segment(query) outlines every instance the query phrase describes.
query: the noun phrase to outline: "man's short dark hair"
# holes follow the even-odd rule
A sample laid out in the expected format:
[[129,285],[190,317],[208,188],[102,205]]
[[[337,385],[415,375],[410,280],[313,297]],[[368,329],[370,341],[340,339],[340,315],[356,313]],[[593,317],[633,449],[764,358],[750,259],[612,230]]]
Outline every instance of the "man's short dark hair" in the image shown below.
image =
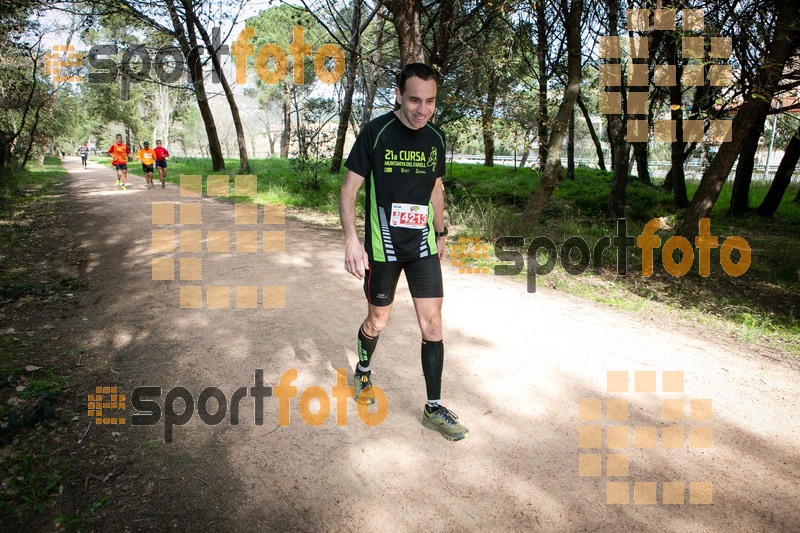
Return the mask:
[[406,80],[412,77],[418,77],[426,81],[432,79],[438,83],[438,76],[437,72],[427,65],[423,63],[411,63],[406,65],[398,75],[397,74],[396,83],[402,95],[405,90]]

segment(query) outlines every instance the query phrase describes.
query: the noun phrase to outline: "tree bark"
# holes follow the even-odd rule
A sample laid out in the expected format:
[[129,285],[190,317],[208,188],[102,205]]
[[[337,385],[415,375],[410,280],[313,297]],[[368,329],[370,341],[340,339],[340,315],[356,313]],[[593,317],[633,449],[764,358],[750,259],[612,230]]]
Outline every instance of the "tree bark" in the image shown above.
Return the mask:
[[671,119],[676,128],[676,135],[671,147],[670,187],[672,188],[674,201],[677,207],[684,208],[689,205],[686,185],[684,164],[686,157],[684,156],[685,148],[683,129],[682,92],[681,78],[682,66],[681,60],[678,56],[677,45],[674,37],[669,42],[670,51],[676,66],[676,83],[669,90],[671,114]]
[[348,44],[348,59],[345,63],[345,83],[343,99],[337,128],[336,141],[331,161],[330,172],[335,174],[340,171],[343,160],[344,147],[350,119],[352,112],[352,102],[354,93],[359,53],[358,49],[361,35],[361,16],[362,0],[354,0],[350,28],[351,34]]
[[[638,178],[645,183],[651,183],[648,165],[649,154],[648,149],[649,141],[643,142],[633,142],[631,145],[633,152],[633,160],[636,162]],[[633,53],[639,51],[633,49],[634,45],[634,32],[629,31],[629,41],[631,49],[631,64],[645,66],[650,70],[650,66],[652,53],[648,53],[646,57],[641,57],[642,53]],[[636,93],[649,93],[649,82],[650,76],[648,76],[648,84],[644,85],[630,85],[628,88],[629,98]],[[649,131],[651,126],[648,108],[645,108],[642,113],[630,114],[628,118],[641,120],[645,120]],[[652,35],[653,24],[650,20],[648,34],[640,37],[639,45],[642,47],[646,46],[649,40],[649,36]],[[628,109],[624,111],[628,114]]]
[[171,20],[182,52],[187,61],[187,66],[195,96],[207,136],[209,151],[212,162],[213,171],[219,171],[225,168],[224,159],[216,125],[210,107],[204,85],[204,81],[197,43],[192,24],[188,24],[185,28],[178,15],[174,0],[167,0],[167,5]]
[[568,162],[567,166],[566,179],[570,180],[574,180],[575,176],[575,163],[574,159],[575,143],[575,110],[573,106],[572,112],[570,113],[568,125],[567,154],[567,158]]
[[364,114],[361,125],[363,126],[371,120],[375,97],[377,92],[378,81],[381,73],[379,65],[381,64],[385,21],[385,17],[379,13],[377,14],[376,31],[374,50],[372,56],[372,62],[370,66],[365,98]]
[[440,0],[437,11],[439,19],[438,27],[435,33],[433,50],[431,56],[431,66],[441,74],[445,73],[447,60],[455,32],[455,19],[458,12],[459,3],[454,0]]
[[39,122],[40,118],[40,114],[42,106],[38,105],[34,114],[34,118],[29,137],[29,141],[25,151],[24,156],[21,163],[21,168],[24,169],[29,161],[35,142],[35,137]]
[[[772,217],[777,210],[785,193],[791,181],[792,175],[800,158],[800,126],[785,149],[785,153],[777,170],[772,183],[764,199],[756,211],[758,215],[766,217]],[[800,198],[800,190],[797,197]]]
[[757,74],[753,94],[749,95],[738,111],[732,123],[732,140],[722,144],[719,150],[701,179],[700,185],[676,230],[676,234],[690,239],[698,234],[700,219],[708,217],[730,172],[732,167],[742,148],[746,136],[751,127],[764,122],[777,86],[781,79],[786,63],[798,46],[800,31],[796,23],[796,16],[800,6],[800,0],[786,0],[777,3],[777,21],[774,38],[769,42],[763,66]]
[[739,156],[732,189],[729,213],[734,216],[738,216],[746,214],[749,209],[749,193],[755,161],[755,156],[758,146],[759,141],[764,129],[764,122],[760,122],[752,127],[747,134],[742,146]]
[[[626,137],[626,89],[623,77],[620,87],[608,87],[608,92],[619,92],[622,100],[622,114],[608,114],[608,136],[611,149],[612,187],[607,210],[607,215],[614,219],[624,217],[624,211],[626,200],[626,193],[629,170],[629,163],[630,145]],[[609,19],[609,35],[614,36],[618,35],[618,28],[619,0],[606,0]],[[620,59],[608,59],[608,63],[619,64]]]
[[283,89],[284,93],[283,110],[283,129],[281,135],[281,158],[288,159],[289,155],[290,147],[292,126],[291,121],[291,86],[284,84]]
[[547,147],[547,157],[539,186],[529,198],[522,216],[524,227],[531,229],[535,224],[548,200],[559,181],[563,169],[560,161],[563,148],[563,141],[570,113],[572,113],[580,90],[581,76],[581,52],[580,29],[583,6],[583,0],[571,0],[569,13],[566,18],[567,45],[568,55],[568,80],[563,99],[560,105]]
[[401,60],[401,68],[410,63],[425,62],[420,25],[420,13],[422,5],[421,0],[386,0],[384,4],[393,16],[392,20],[397,34]]
[[601,170],[606,171],[606,169],[602,147],[600,140],[593,126],[590,115],[587,108],[580,95],[579,95],[577,99],[578,104],[586,122],[591,138],[594,144],[598,159],[598,166]]
[[250,174],[250,169],[245,136],[241,118],[235,98],[223,70],[217,52],[219,51],[214,48],[213,41],[197,17],[193,10],[192,4],[187,0],[182,0],[185,11],[200,34],[202,39],[211,58],[213,67],[218,76],[230,110],[236,133],[240,163],[240,171],[245,174]]
[[546,2],[536,2],[537,24],[537,56],[539,91],[538,143],[539,147],[538,160],[537,164],[539,169],[543,169],[547,158],[548,151],[548,111],[547,107],[548,101],[548,83],[549,79],[546,60],[547,58],[547,35]]
[[497,93],[498,76],[494,70],[489,72],[489,81],[487,90],[486,101],[481,107],[481,115],[482,135],[484,147],[484,166],[493,167],[493,160],[495,149],[493,125]]

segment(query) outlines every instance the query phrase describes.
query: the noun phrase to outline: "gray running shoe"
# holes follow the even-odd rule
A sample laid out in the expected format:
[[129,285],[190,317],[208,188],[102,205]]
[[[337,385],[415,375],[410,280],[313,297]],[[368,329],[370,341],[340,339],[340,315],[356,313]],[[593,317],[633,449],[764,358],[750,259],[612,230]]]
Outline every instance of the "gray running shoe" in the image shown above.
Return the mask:
[[423,410],[422,425],[428,428],[438,430],[447,439],[451,441],[457,441],[470,437],[469,430],[457,421],[458,416],[454,413],[441,405],[430,411],[426,406]]

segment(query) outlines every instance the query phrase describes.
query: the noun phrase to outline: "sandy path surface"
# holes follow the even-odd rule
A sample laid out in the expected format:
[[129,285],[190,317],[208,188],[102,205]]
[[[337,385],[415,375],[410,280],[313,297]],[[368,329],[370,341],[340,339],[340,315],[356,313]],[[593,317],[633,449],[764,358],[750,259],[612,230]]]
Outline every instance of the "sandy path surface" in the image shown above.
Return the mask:
[[[543,289],[528,295],[523,285],[493,276],[460,274],[448,265],[445,269],[445,365],[443,400],[471,430],[472,439],[452,444],[419,424],[426,391],[420,365],[418,328],[405,280],[401,280],[393,314],[373,357],[373,382],[386,393],[389,414],[375,428],[362,423],[353,400],[346,401],[347,425],[336,425],[336,401],[331,396],[337,369],[345,368],[350,381],[355,361],[355,336],[366,309],[361,284],[344,271],[341,232],[287,216],[285,225],[235,226],[233,204],[209,198],[180,198],[177,185],[147,191],[142,178],[132,176],[125,193],[114,186],[113,170],[94,164],[85,171],[74,157],[64,162],[70,173],[71,230],[87,259],[81,276],[89,281],[79,311],[66,318],[68,328],[80,335],[88,353],[84,360],[101,385],[118,386],[129,396],[139,386],[162,386],[161,407],[170,388],[184,386],[197,400],[204,387],[218,386],[230,402],[234,389],[253,386],[255,369],[263,369],[264,384],[275,387],[286,370],[297,369],[298,395],[311,386],[321,386],[330,400],[330,416],[321,426],[311,427],[300,418],[299,398],[291,398],[289,426],[278,427],[278,398],[265,398],[263,425],[254,424],[254,398],[241,399],[239,424],[204,425],[196,412],[187,424],[173,427],[173,442],[164,444],[164,417],[154,428],[129,425],[120,427],[105,453],[129,455],[114,489],[137,497],[117,508],[118,525],[139,529],[161,528],[232,530],[324,530],[455,531],[483,529],[565,531],[796,531],[800,522],[800,439],[798,371],[692,324],[661,316],[639,316]],[[286,253],[255,253],[181,253],[177,247],[171,258],[202,258],[202,283],[176,280],[153,281],[151,230],[179,230],[203,231],[286,230]],[[285,286],[285,307],[275,309],[182,309],[179,304],[180,285]],[[180,208],[175,206],[175,225],[152,225],[153,201],[202,205],[202,226],[178,225]],[[628,392],[607,392],[608,371],[627,371]],[[683,372],[683,392],[664,392],[664,372]],[[682,420],[664,420],[664,400],[681,411]],[[646,388],[654,376],[655,391],[634,392],[636,385]],[[628,503],[607,504],[615,496]],[[96,427],[93,435],[113,429]]]

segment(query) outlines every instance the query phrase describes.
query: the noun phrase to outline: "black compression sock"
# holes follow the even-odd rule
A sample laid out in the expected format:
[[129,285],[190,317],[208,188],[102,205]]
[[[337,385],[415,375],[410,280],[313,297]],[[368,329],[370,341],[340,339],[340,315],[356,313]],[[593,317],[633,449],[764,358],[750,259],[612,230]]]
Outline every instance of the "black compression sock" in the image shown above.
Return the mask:
[[443,371],[444,350],[442,341],[427,341],[423,339],[421,349],[421,356],[423,371],[426,383],[427,395],[427,400],[440,400],[441,396],[441,379]]
[[369,369],[370,361],[377,344],[379,336],[371,337],[365,334],[362,328],[359,328],[358,337],[358,352],[359,362],[356,369],[359,372],[359,366],[364,369]]

